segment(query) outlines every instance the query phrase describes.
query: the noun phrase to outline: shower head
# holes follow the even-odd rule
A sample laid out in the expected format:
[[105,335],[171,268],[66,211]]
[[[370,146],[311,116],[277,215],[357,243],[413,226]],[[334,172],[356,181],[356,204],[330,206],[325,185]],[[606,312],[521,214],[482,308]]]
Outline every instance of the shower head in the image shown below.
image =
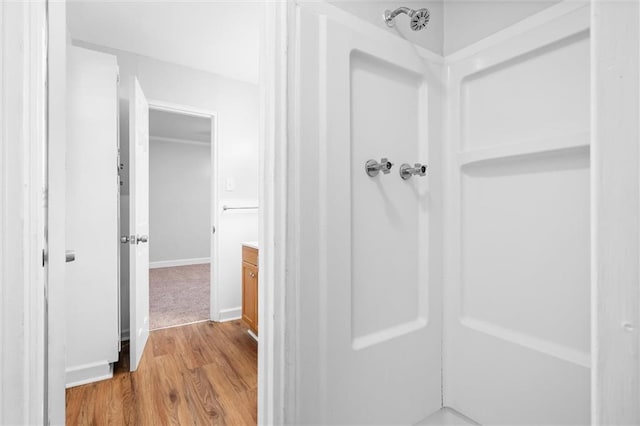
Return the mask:
[[430,13],[428,9],[425,8],[416,10],[413,14],[410,14],[411,19],[410,22],[410,26],[412,30],[417,31],[421,30],[426,27],[429,22],[430,18]]
[[395,27],[395,17],[401,14],[407,14],[410,18],[410,28],[415,31],[419,31],[426,27],[429,21],[430,17],[430,11],[426,8],[415,10],[405,7],[401,7],[393,11],[387,10],[384,13],[384,19],[386,23],[389,27]]

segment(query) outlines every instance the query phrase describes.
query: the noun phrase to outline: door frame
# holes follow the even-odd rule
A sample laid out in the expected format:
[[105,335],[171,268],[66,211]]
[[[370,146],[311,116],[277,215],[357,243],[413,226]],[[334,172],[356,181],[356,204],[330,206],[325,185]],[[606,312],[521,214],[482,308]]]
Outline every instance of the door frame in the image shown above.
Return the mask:
[[638,121],[640,114],[640,7],[636,1],[592,0],[591,22],[591,233],[591,422],[595,425],[640,424],[640,363],[638,359],[640,351],[640,128]]
[[48,117],[47,80],[48,76],[46,31],[47,7],[45,0],[30,2],[0,3],[0,134],[0,251],[0,396],[0,424],[44,424],[48,411],[47,384],[49,359],[47,291],[51,288],[48,278],[49,268],[45,263],[50,252],[47,242],[47,227],[50,218],[46,200],[49,175],[48,164]]
[[258,282],[258,322],[260,326],[260,343],[258,349],[258,424],[297,424],[297,389],[298,378],[296,336],[302,327],[297,323],[298,302],[296,298],[296,288],[298,284],[296,269],[299,257],[297,224],[299,220],[293,208],[299,167],[294,153],[296,140],[290,135],[294,128],[293,94],[287,89],[293,86],[293,50],[289,45],[294,42],[296,0],[271,1],[264,0],[262,5],[264,14],[260,50],[259,88],[260,92],[259,187],[259,241],[261,252],[259,259],[260,278]]
[[218,136],[219,120],[219,114],[215,111],[187,105],[169,102],[148,98],[149,109],[154,110],[205,118],[209,119],[211,127],[210,152],[211,179],[210,208],[210,232],[214,226],[217,231],[210,233],[210,263],[213,274],[210,274],[210,302],[209,319],[213,321],[219,321],[219,315],[218,292],[219,274],[218,237],[217,226],[219,219],[219,140]]
[[[296,219],[287,219],[289,178],[287,128],[289,124],[287,104],[288,66],[287,46],[291,12],[295,5],[295,0],[275,2],[264,0],[262,4],[264,15],[262,30],[260,58],[260,175],[259,202],[260,244],[266,248],[260,258],[261,277],[258,288],[263,296],[259,302],[259,321],[261,325],[261,344],[258,351],[258,423],[263,424],[281,424],[295,419],[295,392],[296,374],[293,349],[296,302],[290,298],[285,298],[285,292],[295,288],[295,276],[286,268],[288,256],[295,256],[295,251],[289,250],[289,224]],[[65,185],[64,160],[66,117],[64,113],[66,78],[66,0],[51,1],[41,0],[48,3],[48,24],[27,26],[24,22],[15,30],[11,28],[12,34],[22,31],[36,37],[44,30],[49,39],[49,129],[49,145],[57,149],[49,153],[48,160],[51,177],[49,194],[56,194],[56,202],[49,205],[49,226],[55,225],[55,232],[50,235],[49,245],[56,248],[57,257],[48,263],[49,287],[48,335],[49,339],[48,381],[45,385],[44,400],[49,403],[45,414],[52,424],[63,424],[65,419],[64,344],[65,339],[64,232],[64,189]],[[43,102],[33,94],[25,93],[25,100],[34,103]],[[7,66],[18,67],[23,64],[19,61],[6,61]],[[156,106],[158,101],[149,101]],[[12,249],[20,247],[17,243]]]
[[48,306],[48,372],[47,395],[45,403],[48,407],[48,419],[51,424],[65,424],[66,352],[66,312],[65,291],[66,264],[65,260],[66,240],[66,94],[67,60],[66,5],[65,1],[48,2],[48,79],[49,83],[48,102],[48,174],[49,182],[48,201],[49,205],[48,226],[49,247],[48,266],[49,283]]

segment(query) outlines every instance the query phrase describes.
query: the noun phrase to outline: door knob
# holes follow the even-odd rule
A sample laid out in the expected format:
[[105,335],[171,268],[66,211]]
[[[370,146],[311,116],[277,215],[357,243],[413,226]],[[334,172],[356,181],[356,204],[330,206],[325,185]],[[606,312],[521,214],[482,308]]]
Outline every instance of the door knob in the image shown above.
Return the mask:
[[71,250],[66,250],[65,253],[65,259],[66,263],[67,263],[75,261],[75,256],[76,258],[75,251]]
[[136,239],[136,244],[145,243],[149,242],[148,241],[148,235],[138,235]]

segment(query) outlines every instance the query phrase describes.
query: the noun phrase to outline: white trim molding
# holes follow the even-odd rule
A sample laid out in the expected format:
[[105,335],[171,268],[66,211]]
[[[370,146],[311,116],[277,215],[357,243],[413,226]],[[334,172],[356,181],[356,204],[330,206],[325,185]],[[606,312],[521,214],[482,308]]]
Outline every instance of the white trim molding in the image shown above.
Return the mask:
[[46,162],[46,87],[47,71],[46,30],[46,1],[35,0],[28,2],[0,2],[0,171],[0,269],[0,378],[0,424],[45,424],[47,410],[46,379],[47,375],[46,326],[46,276],[43,262],[45,254]]
[[154,261],[149,263],[149,268],[151,269],[171,267],[193,265],[210,263],[211,259],[208,257],[204,258],[179,259],[174,260]]
[[592,276],[592,424],[597,425],[640,425],[640,4],[636,1],[594,0],[592,4],[592,149]]
[[207,146],[207,147],[211,146],[211,142],[205,142],[192,140],[175,138],[159,136],[149,135],[150,142],[155,142],[176,143],[192,145],[203,146]]
[[242,310],[241,306],[236,308],[226,309],[220,311],[217,319],[216,322],[226,322],[240,319],[242,315]]
[[72,368],[66,370],[66,388],[69,388],[108,379],[113,378],[113,364],[106,361],[103,362],[88,364]]
[[47,270],[48,294],[48,404],[49,424],[58,425],[65,423],[65,389],[66,379],[65,375],[66,355],[65,351],[66,339],[66,301],[65,282],[66,264],[65,260],[66,240],[66,98],[66,58],[67,41],[66,24],[66,1],[54,1],[48,3],[48,30],[49,34],[48,45],[48,156],[48,213],[47,221],[48,237],[48,266]]
[[287,266],[297,253],[289,250],[288,236],[295,227],[296,218],[288,214],[288,194],[293,178],[289,161],[288,118],[288,70],[289,60],[287,47],[291,21],[290,17],[295,8],[295,0],[280,1],[263,1],[264,23],[262,30],[260,56],[260,131],[259,154],[260,159],[259,184],[259,245],[261,249],[259,260],[260,275],[258,308],[260,329],[260,344],[258,348],[258,424],[296,424],[295,384],[296,376],[294,342],[293,332],[297,309],[294,290],[297,283]]

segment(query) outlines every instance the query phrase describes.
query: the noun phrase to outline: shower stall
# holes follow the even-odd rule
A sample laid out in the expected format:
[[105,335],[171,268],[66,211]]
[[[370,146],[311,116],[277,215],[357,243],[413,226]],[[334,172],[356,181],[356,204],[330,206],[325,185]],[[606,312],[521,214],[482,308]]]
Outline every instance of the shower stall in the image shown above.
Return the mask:
[[470,424],[588,424],[590,420],[590,10],[589,2],[364,2],[299,2],[295,5],[290,48],[291,135],[298,142],[294,212],[301,218],[298,251],[297,413],[301,422],[327,424],[427,424],[444,409],[453,410]]

